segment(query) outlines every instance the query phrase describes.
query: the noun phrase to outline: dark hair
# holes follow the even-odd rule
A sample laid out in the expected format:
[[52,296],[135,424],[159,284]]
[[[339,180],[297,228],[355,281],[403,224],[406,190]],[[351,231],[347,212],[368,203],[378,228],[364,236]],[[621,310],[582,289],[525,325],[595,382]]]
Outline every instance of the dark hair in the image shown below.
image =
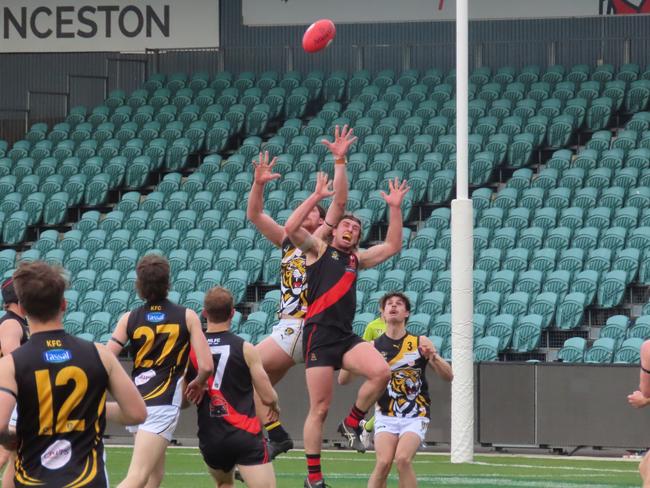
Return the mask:
[[231,317],[234,306],[234,300],[230,291],[222,287],[214,287],[206,292],[204,300],[204,313],[208,320],[213,323],[219,323],[224,322]]
[[321,204],[316,204],[316,208],[318,209],[319,215],[321,219],[325,219],[327,211],[326,210]]
[[405,307],[408,312],[412,311],[411,310],[411,306],[409,298],[405,294],[401,292],[396,291],[392,291],[385,294],[380,300],[380,312],[384,310],[386,302],[391,298],[396,297],[400,299],[405,303]]
[[66,288],[66,281],[63,275],[63,268],[52,266],[42,261],[35,261],[30,263],[21,263],[13,275],[13,283],[20,303],[28,316],[38,321],[45,322],[56,318],[62,310],[62,304],[64,300],[64,292]]
[[150,254],[141,258],[136,267],[136,280],[135,285],[138,295],[147,302],[157,302],[163,300],[167,297],[170,286],[170,270],[168,261],[160,255]]

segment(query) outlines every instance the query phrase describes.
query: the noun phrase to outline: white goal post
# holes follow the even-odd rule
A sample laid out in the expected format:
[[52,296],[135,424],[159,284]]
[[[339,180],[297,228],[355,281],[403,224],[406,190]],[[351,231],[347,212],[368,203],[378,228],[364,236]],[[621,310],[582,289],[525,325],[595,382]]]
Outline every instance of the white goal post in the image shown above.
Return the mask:
[[452,362],[454,374],[452,385],[451,418],[451,463],[473,462],[474,449],[474,399],[473,356],[473,213],[472,202],[468,194],[469,173],[468,168],[468,81],[469,74],[468,57],[468,0],[456,0],[456,108],[457,116],[456,131],[457,169],[456,182],[457,186],[456,199],[452,201],[451,210],[451,304],[452,326]]

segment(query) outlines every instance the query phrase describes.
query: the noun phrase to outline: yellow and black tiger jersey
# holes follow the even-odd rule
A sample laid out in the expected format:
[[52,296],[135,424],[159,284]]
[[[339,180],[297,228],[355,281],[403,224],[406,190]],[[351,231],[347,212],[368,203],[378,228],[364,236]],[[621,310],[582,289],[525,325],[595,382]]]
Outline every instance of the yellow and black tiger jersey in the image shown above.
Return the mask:
[[294,246],[288,238],[282,242],[281,280],[280,281],[281,293],[280,314],[290,316],[294,318],[302,318],[306,315],[307,309],[306,257],[302,251]]
[[173,405],[180,406],[182,398],[181,383],[188,363],[190,335],[186,321],[186,308],[175,304],[167,300],[155,303],[148,303],[130,312],[127,324],[127,335],[130,341],[134,364],[132,375],[134,382],[144,399],[147,406]]
[[378,402],[378,409],[382,414],[387,416],[411,418],[418,417],[430,417],[430,400],[428,392],[428,385],[425,372],[428,361],[419,353],[419,337],[407,333],[401,339],[395,340],[384,334],[374,340],[375,347],[389,363],[391,371],[391,378],[387,387]]
[[108,382],[108,376],[95,345],[59,330],[33,334],[27,343],[13,352],[18,393],[17,397],[18,419],[16,428],[19,444],[16,463],[15,483],[16,487],[31,487],[35,486],[73,488],[83,487],[98,488],[108,487],[104,463],[104,449],[102,439],[105,427],[105,405]]

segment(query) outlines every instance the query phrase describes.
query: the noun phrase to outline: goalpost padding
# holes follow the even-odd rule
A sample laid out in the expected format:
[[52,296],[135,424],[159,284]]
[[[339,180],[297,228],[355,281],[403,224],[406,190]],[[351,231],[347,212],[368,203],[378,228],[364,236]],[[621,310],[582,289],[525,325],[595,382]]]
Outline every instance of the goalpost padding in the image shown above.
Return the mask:
[[457,150],[456,200],[452,201],[451,210],[451,298],[452,324],[452,365],[454,372],[454,379],[452,384],[451,421],[451,463],[473,462],[474,450],[474,389],[473,366],[473,213],[472,202],[469,198],[469,178],[468,143],[469,123],[468,119],[469,87],[468,32],[469,28],[468,13],[468,0],[456,0],[456,48]]
[[451,271],[452,285],[451,294],[452,326],[452,363],[454,374],[452,385],[451,418],[451,463],[473,462],[474,448],[474,410],[473,345],[473,211],[471,199],[452,200],[451,211]]

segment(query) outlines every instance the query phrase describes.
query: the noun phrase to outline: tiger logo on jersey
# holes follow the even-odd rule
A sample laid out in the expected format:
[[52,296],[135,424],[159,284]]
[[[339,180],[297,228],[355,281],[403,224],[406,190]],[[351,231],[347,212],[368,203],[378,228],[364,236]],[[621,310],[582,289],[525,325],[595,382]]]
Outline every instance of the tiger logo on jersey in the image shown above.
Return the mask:
[[406,367],[398,369],[392,371],[391,378],[387,388],[388,394],[391,399],[389,409],[395,416],[406,417],[426,416],[426,400],[421,394],[422,381],[418,370]]
[[306,274],[306,263],[304,255],[298,249],[293,249],[293,252],[287,252],[282,262],[281,283],[281,290],[282,294],[281,301],[281,313],[288,314],[294,317],[299,318],[305,315],[307,307],[306,286],[305,282]]

